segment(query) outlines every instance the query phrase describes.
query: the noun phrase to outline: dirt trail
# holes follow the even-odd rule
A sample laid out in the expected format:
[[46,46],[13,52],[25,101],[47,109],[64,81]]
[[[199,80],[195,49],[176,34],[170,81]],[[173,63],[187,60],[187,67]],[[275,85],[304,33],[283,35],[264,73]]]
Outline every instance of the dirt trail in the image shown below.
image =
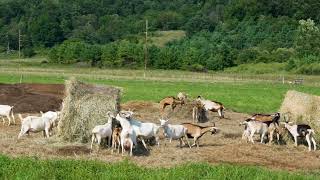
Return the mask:
[[[160,147],[152,146],[150,151],[144,151],[141,145],[137,148],[140,150],[134,152],[135,156],[130,159],[139,165],[151,167],[168,167],[187,162],[207,162],[215,164],[220,163],[232,163],[250,165],[257,165],[267,167],[273,169],[300,170],[315,170],[320,168],[320,151],[312,152],[308,152],[306,146],[302,145],[294,147],[291,141],[288,145],[269,145],[257,143],[249,144],[241,140],[241,136],[243,129],[238,123],[245,119],[250,115],[227,111],[225,115],[227,119],[218,119],[217,113],[209,113],[210,122],[200,124],[203,125],[210,125],[213,121],[221,130],[218,134],[212,135],[209,133],[203,136],[200,141],[200,147],[190,149],[186,147],[182,148],[178,148],[179,142],[174,140],[171,144],[162,139],[160,142]],[[71,143],[62,143],[55,135],[47,139],[43,138],[42,133],[32,134],[29,137],[25,136],[17,141],[17,136],[20,130],[20,124],[18,119],[18,124],[9,127],[0,123],[0,153],[12,156],[36,156],[42,158],[59,158],[88,159],[101,160],[107,162],[115,162],[126,158],[116,153],[112,154],[110,149],[101,148],[99,152],[95,149],[92,153],[89,148],[89,144]],[[4,93],[6,97],[13,95],[27,94],[29,96],[33,94],[56,98],[61,100],[63,96],[63,86],[58,87],[52,86],[35,85],[30,87],[30,85],[11,85],[10,88],[14,87],[15,91],[8,91],[5,85],[0,85],[0,103]],[[121,109],[133,109],[135,113],[134,118],[144,121],[159,123],[159,104],[148,102],[130,102],[121,105]],[[166,112],[170,118],[170,123],[177,124],[184,122],[191,122],[191,111],[186,106],[182,107],[178,106],[173,113],[168,107]],[[39,96],[36,98],[30,98],[29,102],[33,102],[32,107],[34,107],[34,101],[39,101]],[[39,113],[39,109],[33,108],[32,110]],[[56,101],[55,107],[59,105]]]

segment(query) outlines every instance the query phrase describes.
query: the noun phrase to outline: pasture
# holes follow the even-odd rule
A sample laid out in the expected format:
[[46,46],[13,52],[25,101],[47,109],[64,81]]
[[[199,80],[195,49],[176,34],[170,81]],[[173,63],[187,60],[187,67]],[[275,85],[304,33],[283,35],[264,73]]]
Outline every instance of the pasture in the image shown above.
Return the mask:
[[[238,123],[249,117],[251,113],[272,113],[278,110],[286,92],[291,89],[316,95],[320,95],[317,82],[317,77],[306,77],[307,81],[306,85],[289,85],[271,80],[277,75],[261,76],[251,75],[221,74],[210,73],[208,74],[187,72],[151,70],[147,74],[147,78],[143,79],[143,70],[113,70],[86,68],[77,68],[58,66],[51,67],[35,65],[31,65],[27,63],[17,68],[7,64],[0,66],[0,83],[45,83],[62,83],[72,75],[88,83],[113,85],[122,88],[121,109],[135,109],[135,117],[142,120],[158,123],[159,114],[158,103],[163,97],[171,95],[175,96],[177,92],[183,91],[188,93],[193,98],[199,95],[212,99],[223,102],[227,110],[226,115],[228,119],[218,120],[215,113],[210,113],[209,119],[214,121],[217,127],[221,128],[221,132],[215,135],[205,135],[200,141],[200,149],[178,148],[178,142],[174,140],[171,145],[162,138],[160,147],[152,146],[150,151],[136,151],[134,156],[127,161],[120,155],[111,153],[109,149],[103,148],[97,151],[90,152],[89,144],[69,143],[62,143],[54,136],[48,139],[43,139],[41,133],[33,134],[18,141],[16,138],[20,128],[20,123],[14,126],[9,126],[0,125],[0,148],[0,152],[5,155],[0,157],[1,171],[0,176],[7,178],[22,178],[26,171],[31,172],[29,178],[40,178],[44,176],[40,173],[52,169],[48,176],[52,178],[69,178],[86,177],[90,178],[94,175],[101,178],[144,178],[148,179],[181,178],[192,179],[196,178],[235,179],[243,179],[249,176],[253,178],[264,179],[317,179],[319,174],[318,170],[320,166],[319,161],[314,161],[320,157],[319,151],[313,152],[307,152],[307,147],[303,145],[294,148],[292,140],[286,145],[248,144],[240,140],[243,127]],[[170,117],[171,123],[191,122],[192,116],[188,119],[182,119],[178,116],[179,106]]]

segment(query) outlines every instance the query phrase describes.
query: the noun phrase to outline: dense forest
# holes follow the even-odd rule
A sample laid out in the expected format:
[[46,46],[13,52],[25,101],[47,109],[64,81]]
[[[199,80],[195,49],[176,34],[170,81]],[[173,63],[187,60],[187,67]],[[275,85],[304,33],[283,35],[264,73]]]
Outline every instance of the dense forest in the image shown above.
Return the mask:
[[309,74],[320,74],[320,33],[319,29],[320,19],[320,0],[176,0],[67,0],[1,0],[0,5],[0,53],[5,53],[9,44],[10,49],[18,50],[18,32],[21,31],[22,52],[24,56],[29,57],[45,50],[51,63],[71,64],[81,62],[100,67],[133,68],[143,68],[144,56],[144,43],[145,19],[149,21],[149,29],[152,37],[152,32],[174,30],[183,30],[187,33],[185,38],[167,43],[163,48],[152,44],[148,45],[148,67],[163,69],[178,69],[198,71],[218,70],[247,63],[272,62],[286,63],[286,70]]

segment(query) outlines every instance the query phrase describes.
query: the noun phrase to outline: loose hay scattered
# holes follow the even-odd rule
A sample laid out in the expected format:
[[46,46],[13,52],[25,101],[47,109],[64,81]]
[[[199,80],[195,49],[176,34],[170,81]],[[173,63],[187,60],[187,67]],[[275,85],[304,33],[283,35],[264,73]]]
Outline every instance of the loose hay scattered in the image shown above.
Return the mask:
[[58,134],[63,140],[73,142],[88,142],[91,135],[91,131],[94,126],[106,123],[107,121],[107,117],[106,113],[109,111],[115,113],[119,111],[119,98],[120,90],[116,88],[109,86],[101,86],[91,85],[85,84],[74,79],[66,81],[65,88],[65,98],[63,101],[63,106],[62,110],[61,119],[58,125]]
[[287,92],[287,93],[280,109],[281,114],[286,117],[290,119],[290,121],[292,121],[298,123],[306,123],[310,125],[316,132],[316,134],[319,134],[320,130],[320,97],[318,96],[308,94],[295,91],[292,90]]

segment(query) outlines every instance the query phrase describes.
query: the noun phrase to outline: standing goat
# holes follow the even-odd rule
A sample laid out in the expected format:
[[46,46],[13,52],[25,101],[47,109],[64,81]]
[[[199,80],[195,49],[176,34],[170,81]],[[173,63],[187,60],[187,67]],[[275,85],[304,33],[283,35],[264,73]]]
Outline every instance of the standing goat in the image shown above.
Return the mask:
[[124,155],[125,150],[129,149],[130,151],[130,156],[132,156],[132,153],[133,145],[137,145],[136,138],[136,134],[132,126],[129,121],[132,115],[132,112],[125,111],[121,111],[117,114],[116,119],[116,120],[120,122],[122,129],[121,133],[120,134],[120,140],[122,151],[122,155]]
[[[277,141],[279,145],[281,130],[279,126],[280,114],[280,113],[276,112],[278,113],[272,114],[255,114],[245,121],[249,121],[253,120],[254,121],[258,121],[267,124],[268,128],[269,143],[270,145],[273,140],[273,137],[275,133],[277,137]],[[247,131],[245,130],[243,134],[243,139],[245,135],[246,137]]]
[[186,128],[182,125],[174,125],[168,124],[168,120],[166,120],[160,119],[160,124],[164,129],[164,131],[165,137],[169,138],[169,142],[171,143],[173,138],[173,140],[179,139],[180,143],[180,147],[182,147],[183,139],[184,137],[187,142],[188,145],[191,149],[191,147],[188,140],[187,133],[187,128]]
[[18,136],[18,139],[20,139],[22,135],[27,134],[29,134],[29,132],[38,132],[43,131],[44,137],[45,137],[49,138],[50,134],[50,130],[52,129],[53,125],[53,121],[50,119],[46,117],[42,117],[30,116],[23,118],[21,114],[19,114],[19,118],[21,119],[21,130]]
[[[12,119],[15,125],[15,121],[13,113],[13,107],[15,106],[4,105],[0,105],[0,115],[2,118],[3,124],[5,124],[5,120],[4,120],[3,116],[7,117],[8,121],[8,125],[11,125],[11,118],[12,116]],[[10,116],[11,113],[11,117]]]
[[113,129],[112,136],[112,154],[114,149],[118,149],[118,153],[120,153],[120,147],[121,143],[120,140],[120,136],[122,129],[121,127],[116,127]]
[[112,128],[112,117],[111,112],[108,112],[107,114],[108,118],[108,122],[106,124],[102,125],[95,126],[92,131],[92,137],[91,146],[91,150],[93,147],[93,143],[96,141],[99,146],[100,144],[102,139],[104,139],[108,138],[108,147],[111,147]]
[[205,133],[210,132],[212,133],[210,134],[215,134],[218,130],[219,129],[214,126],[216,125],[210,126],[205,126],[205,127],[190,123],[182,123],[182,124],[187,130],[187,134],[188,138],[192,138],[194,139],[194,143],[190,146],[195,146],[199,147],[199,138],[201,138]]
[[245,130],[242,136],[243,140],[245,138],[249,139],[250,142],[254,143],[253,137],[255,133],[261,134],[260,135],[261,139],[260,142],[263,143],[264,139],[264,138],[268,133],[268,125],[265,123],[259,121],[253,120],[247,120],[239,124],[241,125],[245,125]]
[[207,100],[203,98],[200,96],[198,96],[196,100],[197,101],[201,103],[206,111],[217,112],[218,112],[218,114],[220,118],[224,118],[224,112],[223,112],[225,108],[222,103],[215,101]]
[[[314,131],[309,125],[305,124],[293,125],[289,125],[289,123],[287,122],[282,123],[284,124],[285,129],[287,129],[293,137],[295,142],[295,146],[298,146],[298,137],[304,137],[306,140],[308,144],[308,149],[310,152],[312,148],[311,147],[313,142],[314,150],[315,152],[316,148],[316,143],[314,137],[313,137],[315,133]],[[311,142],[312,140],[312,144]]]
[[134,119],[130,118],[130,124],[132,125],[134,132],[135,130],[136,136],[140,138],[145,148],[147,149],[147,147],[144,139],[147,138],[155,137],[157,145],[159,146],[159,139],[158,134],[160,126],[159,126],[154,123],[144,123]]

